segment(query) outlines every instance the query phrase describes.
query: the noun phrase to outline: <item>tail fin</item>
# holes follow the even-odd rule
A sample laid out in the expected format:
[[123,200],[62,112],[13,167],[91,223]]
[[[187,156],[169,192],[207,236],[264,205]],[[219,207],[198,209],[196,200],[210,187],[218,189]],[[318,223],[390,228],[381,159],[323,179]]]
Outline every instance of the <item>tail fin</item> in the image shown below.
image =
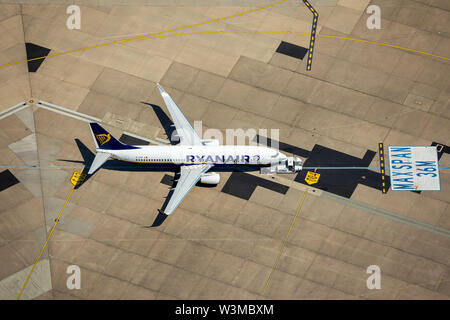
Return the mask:
[[115,150],[134,149],[138,149],[138,147],[131,146],[122,143],[116,139],[102,127],[97,123],[90,123],[91,133],[92,131],[94,141],[96,145],[97,149],[108,150]]
[[111,157],[112,153],[107,151],[119,150],[132,149],[138,149],[138,147],[127,145],[122,143],[116,139],[102,127],[97,123],[90,123],[90,126],[94,141],[96,145],[97,149],[97,153],[90,167],[88,174],[92,174],[98,169]]

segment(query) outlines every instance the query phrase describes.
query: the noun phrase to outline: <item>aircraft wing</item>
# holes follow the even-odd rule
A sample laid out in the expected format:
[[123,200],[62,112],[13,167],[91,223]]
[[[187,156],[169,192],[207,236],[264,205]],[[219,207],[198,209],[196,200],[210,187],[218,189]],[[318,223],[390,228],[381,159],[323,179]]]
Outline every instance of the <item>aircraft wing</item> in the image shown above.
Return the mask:
[[157,86],[162,96],[170,114],[173,121],[176,129],[176,133],[180,138],[180,145],[203,145],[200,138],[190,123],[182,112],[177,105],[166,91],[162,87],[158,82]]
[[179,205],[189,192],[201,178],[202,174],[209,170],[213,165],[209,164],[200,164],[198,165],[193,165],[181,166],[179,175],[180,175],[178,182],[175,185],[170,191],[165,203],[159,212],[170,216]]

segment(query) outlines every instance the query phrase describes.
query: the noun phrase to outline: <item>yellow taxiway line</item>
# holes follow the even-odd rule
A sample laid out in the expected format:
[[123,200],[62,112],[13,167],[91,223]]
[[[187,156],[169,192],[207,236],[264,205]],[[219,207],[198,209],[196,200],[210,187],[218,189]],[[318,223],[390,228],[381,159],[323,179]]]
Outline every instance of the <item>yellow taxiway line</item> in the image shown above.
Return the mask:
[[55,54],[52,54],[45,56],[19,61],[2,65],[0,67],[4,67],[22,63],[61,55],[71,53],[87,50],[114,44],[124,43],[124,42],[148,39],[156,35],[185,29],[203,25],[224,20],[229,19],[251,13],[258,11],[281,4],[286,2],[290,0],[283,0],[278,2],[268,5],[251,10],[246,11],[225,17],[219,18],[185,26],[161,31],[140,36],[128,38],[124,39],[101,44],[86,47],[67,51]]
[[[283,34],[302,35],[311,36],[307,33],[286,31],[270,31],[248,30],[211,31],[186,33],[181,33],[165,35],[164,33],[168,33],[211,23],[233,18],[268,8],[287,2],[288,0],[283,0],[278,2],[262,7],[232,15],[186,26],[165,30],[158,32],[124,39],[105,43],[57,53],[35,58],[0,65],[0,68],[22,63],[43,59],[86,50],[110,45],[123,43],[131,41],[179,36],[188,35],[212,34],[229,33],[255,33],[278,34]],[[440,59],[450,61],[450,58],[423,51],[417,50],[410,48],[389,44],[373,41],[361,39],[338,36],[324,35],[317,35],[317,37],[331,38],[365,43],[384,46],[421,54],[434,57]]]
[[[35,262],[26,281],[23,286],[18,297],[17,296],[17,300],[20,300],[22,294],[25,289],[28,282],[31,277],[36,266],[39,261],[41,256],[44,251],[53,232],[56,226],[60,220],[62,214],[74,190],[76,186],[76,184],[74,184],[74,185],[70,192],[68,197],[61,210],[58,217],[55,221],[51,230]],[[82,170],[80,174],[82,174]]]
[[291,223],[290,227],[283,240],[282,243],[279,253],[276,259],[272,269],[266,282],[266,284],[263,291],[260,296],[259,299],[263,299],[266,292],[270,284],[270,283],[273,273],[276,269],[278,265],[280,259],[283,253],[288,239],[295,223],[296,219],[299,214],[306,196],[309,190],[308,188],[307,188],[304,193],[296,213]]

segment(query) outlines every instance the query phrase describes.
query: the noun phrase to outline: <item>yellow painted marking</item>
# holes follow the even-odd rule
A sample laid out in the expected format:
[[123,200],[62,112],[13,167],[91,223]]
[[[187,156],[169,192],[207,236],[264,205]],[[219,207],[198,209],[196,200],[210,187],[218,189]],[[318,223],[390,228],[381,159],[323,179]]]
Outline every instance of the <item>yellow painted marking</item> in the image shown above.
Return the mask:
[[385,180],[385,176],[382,176],[382,180]]
[[380,160],[383,161],[383,157],[381,155]]
[[0,67],[8,66],[20,63],[42,59],[48,57],[52,57],[70,53],[77,52],[94,48],[115,44],[131,41],[140,40],[145,39],[152,36],[170,32],[194,27],[211,23],[221,21],[232,18],[266,9],[286,2],[290,0],[283,0],[278,2],[258,8],[251,10],[239,13],[225,17],[206,21],[200,23],[192,24],[187,26],[179,27],[158,32],[136,37],[129,38],[101,44],[91,46],[63,52],[35,58],[16,62],[0,65]]
[[310,185],[317,183],[319,179],[320,175],[319,173],[313,172],[308,171],[306,177],[305,176],[305,181]]
[[385,166],[383,165],[385,164],[381,163],[381,167]]
[[[36,266],[39,261],[42,254],[45,249],[52,234],[57,224],[60,220],[62,214],[75,188],[75,184],[71,190],[68,197],[61,210],[58,217],[55,221],[51,230],[40,252],[34,265],[33,266],[27,279],[23,286],[22,290],[21,290],[19,295],[16,300],[20,300],[22,294],[34,270]],[[80,173],[81,175],[82,173],[83,169]]]
[[264,296],[269,286],[273,273],[277,267],[281,256],[282,255],[288,239],[297,217],[298,216],[304,201],[307,193],[309,189],[306,189],[304,193],[301,201],[297,210],[296,214],[293,219],[291,223],[290,227],[282,242],[282,247],[281,245],[280,251],[276,259],[273,267],[270,273],[263,291],[259,298],[259,299],[263,299]]
[[73,176],[71,178],[71,183],[75,186],[82,183],[85,179],[86,178],[86,174],[82,173],[82,171],[80,172],[74,172]]
[[384,181],[382,184],[383,188],[385,185]]

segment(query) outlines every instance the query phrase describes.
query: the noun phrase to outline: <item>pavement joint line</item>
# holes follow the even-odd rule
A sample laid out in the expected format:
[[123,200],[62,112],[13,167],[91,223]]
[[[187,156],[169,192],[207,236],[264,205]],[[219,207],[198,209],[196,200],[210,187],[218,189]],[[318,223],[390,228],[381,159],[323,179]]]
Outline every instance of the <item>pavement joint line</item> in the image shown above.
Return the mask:
[[[147,39],[161,38],[166,37],[184,36],[193,35],[209,34],[232,33],[252,33],[275,34],[281,34],[304,35],[309,35],[309,34],[301,32],[282,31],[252,30],[225,30],[221,31],[209,31],[186,33],[181,33],[165,35],[148,37]],[[371,44],[384,46],[417,53],[430,56],[441,59],[450,61],[450,58],[445,57],[433,54],[428,52],[422,51],[400,46],[379,42],[361,39],[353,38],[338,36],[324,35],[318,34],[317,37],[321,37],[337,39],[352,41],[361,42]],[[20,62],[26,62],[25,60]],[[1,64],[0,67],[4,67]]]
[[[446,237],[450,238],[450,230],[436,226],[411,218],[383,209],[372,206],[352,199],[348,199],[313,187],[304,185],[301,183],[281,177],[267,175],[259,175],[256,173],[248,173],[270,181],[274,181],[301,191],[308,189],[314,191],[310,193],[319,197],[325,198],[348,206],[387,218],[391,220],[405,224]],[[319,166],[317,169],[321,169]],[[270,178],[274,177],[274,179]]]
[[0,65],[0,68],[17,64],[31,61],[44,59],[48,57],[52,57],[70,53],[78,52],[86,50],[105,46],[109,45],[122,43],[131,41],[147,39],[153,36],[174,31],[176,31],[194,27],[233,18],[266,9],[286,2],[290,0],[283,0],[278,2],[261,7],[255,9],[242,12],[228,16],[214,19],[186,26],[174,28],[144,35],[105,43],[82,48],[67,51],[40,57],[29,59],[11,63]]
[[[118,43],[140,40],[179,36],[197,35],[206,34],[235,33],[252,33],[281,34],[304,35],[310,35],[302,32],[280,31],[252,30],[233,30],[211,31],[184,33],[180,33],[164,35],[160,35],[161,33],[173,31],[174,30],[162,31],[153,35],[148,35],[146,36],[122,40],[104,44],[66,51],[55,54],[19,61],[2,65],[0,67],[5,67],[36,60],[38,60],[58,56],[81,51]],[[449,58],[431,53],[414,49],[385,43],[361,39],[338,36],[316,34],[317,37],[321,37],[345,40],[384,46],[425,55],[445,60],[450,61],[450,58]],[[190,27],[189,25],[178,29],[177,30]]]
[[298,208],[296,214],[293,218],[289,229],[284,238],[278,255],[276,259],[273,267],[270,273],[263,291],[260,296],[259,299],[263,299],[266,292],[270,284],[271,279],[274,272],[278,265],[280,259],[283,253],[286,246],[286,244],[292,229],[295,223],[296,219],[299,214],[306,196],[309,190],[307,188],[304,193]]
[[[74,190],[76,186],[77,185],[74,185],[71,190],[68,197],[61,210],[57,218],[54,223],[52,228],[35,262],[32,269],[31,270],[29,275],[22,288],[18,297],[17,296],[17,300],[20,300],[22,294],[25,289],[28,282],[31,277],[36,266],[39,261],[41,256],[44,251],[53,232],[56,226],[60,220],[62,214]],[[80,173],[82,173],[82,169]]]
[[398,222],[420,229],[440,235],[445,237],[450,238],[450,230],[436,226],[414,219],[383,209],[375,207],[371,205],[354,200],[345,198],[338,196],[323,192],[321,197],[346,205],[353,207],[357,209],[361,210],[381,216],[392,220]]

